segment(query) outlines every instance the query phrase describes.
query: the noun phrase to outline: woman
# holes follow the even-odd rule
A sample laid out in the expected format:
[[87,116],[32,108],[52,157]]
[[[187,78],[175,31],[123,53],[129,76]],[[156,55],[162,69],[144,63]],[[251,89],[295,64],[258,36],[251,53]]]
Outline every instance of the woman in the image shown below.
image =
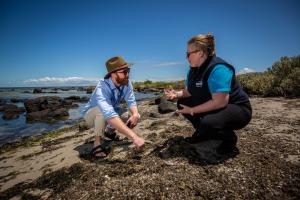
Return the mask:
[[252,111],[248,96],[244,91],[235,77],[235,68],[217,56],[216,58],[214,36],[209,33],[206,35],[199,35],[192,38],[188,41],[186,57],[190,65],[190,69],[187,76],[185,89],[181,91],[169,90],[165,90],[166,97],[171,100],[178,99],[177,105],[179,112],[190,121],[196,130],[192,137],[186,140],[193,143],[208,139],[221,139],[222,143],[218,149],[218,153],[228,153],[234,151],[236,148],[237,137],[234,130],[240,129],[246,126],[251,121]]

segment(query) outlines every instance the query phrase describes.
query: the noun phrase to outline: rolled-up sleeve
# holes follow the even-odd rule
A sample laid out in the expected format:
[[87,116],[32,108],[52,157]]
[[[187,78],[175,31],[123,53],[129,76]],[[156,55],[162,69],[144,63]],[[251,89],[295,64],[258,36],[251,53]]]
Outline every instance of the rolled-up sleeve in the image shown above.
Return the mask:
[[102,84],[102,85],[96,89],[95,94],[97,105],[98,106],[100,110],[103,114],[106,120],[107,119],[108,119],[118,116],[118,115],[115,111],[112,105],[111,99],[108,97],[110,96],[109,91],[103,83]]
[[128,85],[128,90],[127,90],[124,98],[127,103],[128,107],[131,108],[132,106],[136,106],[137,105],[134,94],[133,89],[132,83],[130,81]]

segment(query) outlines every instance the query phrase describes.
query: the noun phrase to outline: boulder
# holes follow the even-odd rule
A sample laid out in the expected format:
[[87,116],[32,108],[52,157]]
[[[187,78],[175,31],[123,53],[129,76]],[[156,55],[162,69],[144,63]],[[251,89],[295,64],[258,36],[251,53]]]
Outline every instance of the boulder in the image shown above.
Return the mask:
[[20,114],[25,112],[25,109],[21,107],[22,108],[15,106],[17,105],[9,104],[5,106],[3,107],[5,107],[4,112],[2,117],[4,120],[8,120],[15,119],[19,117],[19,113]]
[[35,88],[33,91],[33,93],[42,93],[42,89],[40,88]]
[[0,106],[0,111],[4,111],[10,109],[17,109],[18,107],[16,105],[12,104],[6,104],[2,106]]
[[26,101],[26,99],[10,98],[12,99],[10,101],[13,103],[17,103]]
[[78,102],[86,102],[90,99],[87,97],[81,97],[80,101]]
[[80,99],[80,96],[69,96],[71,97],[66,97],[65,100],[79,101],[80,101],[81,97]]
[[28,100],[24,102],[24,105],[26,109],[27,113],[41,111],[47,109],[53,109],[51,110],[57,109],[63,106],[61,98],[57,96],[43,96],[45,97],[40,97],[33,99]]
[[33,122],[38,121],[50,122],[61,119],[63,117],[69,116],[68,109],[72,108],[72,100],[63,100],[59,97],[55,96],[45,96],[43,97],[39,97],[35,99],[28,100],[24,103],[27,113],[27,121]]
[[87,123],[85,121],[81,121],[78,126],[79,128],[79,132],[82,132],[89,129]]
[[161,100],[158,106],[158,110],[160,114],[163,114],[173,112],[177,110],[177,106],[173,103],[169,101],[168,101],[165,99],[161,98]]
[[66,108],[60,108],[55,110],[47,109],[41,111],[33,112],[27,114],[27,121],[32,122],[36,122],[41,121],[46,122],[50,122],[61,119],[64,117],[65,117],[69,116],[68,111]]
[[0,99],[0,106],[4,106],[6,103],[7,102],[3,99]]

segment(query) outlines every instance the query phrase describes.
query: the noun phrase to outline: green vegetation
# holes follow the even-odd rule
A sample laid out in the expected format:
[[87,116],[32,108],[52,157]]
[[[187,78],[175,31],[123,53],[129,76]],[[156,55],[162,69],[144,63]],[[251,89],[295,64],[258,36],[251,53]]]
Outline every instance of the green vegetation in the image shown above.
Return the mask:
[[[250,95],[257,95],[265,97],[279,97],[277,96],[286,97],[300,97],[300,55],[293,57],[283,57],[278,61],[273,64],[266,72],[254,73],[250,73],[236,76],[237,77],[245,91]],[[148,80],[142,82],[136,82],[133,84],[135,89],[140,92],[163,92],[163,89],[172,86],[175,90],[184,88],[184,80],[169,82],[162,82],[164,81],[155,82]]]
[[240,75],[238,77],[244,89],[248,94],[253,95],[258,95],[266,97],[278,96],[289,97],[300,97],[300,55],[293,57],[283,57],[278,61],[273,64],[271,68],[269,68],[266,72],[258,73],[252,73],[248,74]]
[[171,87],[172,87],[175,89],[180,89],[184,88],[185,82],[184,84],[184,80],[177,81],[165,82],[163,81],[153,82],[149,80],[147,80],[143,82],[134,82],[133,84],[134,88],[138,91],[153,91],[162,92],[164,88]]

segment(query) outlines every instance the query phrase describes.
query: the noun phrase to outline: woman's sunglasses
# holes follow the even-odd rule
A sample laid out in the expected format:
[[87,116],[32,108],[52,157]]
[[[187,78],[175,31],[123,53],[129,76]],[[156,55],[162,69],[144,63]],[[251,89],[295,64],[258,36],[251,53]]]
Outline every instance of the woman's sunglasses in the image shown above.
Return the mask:
[[195,53],[200,51],[202,50],[193,50],[195,51],[187,52],[186,53],[186,57],[189,58],[189,56],[193,53]]

